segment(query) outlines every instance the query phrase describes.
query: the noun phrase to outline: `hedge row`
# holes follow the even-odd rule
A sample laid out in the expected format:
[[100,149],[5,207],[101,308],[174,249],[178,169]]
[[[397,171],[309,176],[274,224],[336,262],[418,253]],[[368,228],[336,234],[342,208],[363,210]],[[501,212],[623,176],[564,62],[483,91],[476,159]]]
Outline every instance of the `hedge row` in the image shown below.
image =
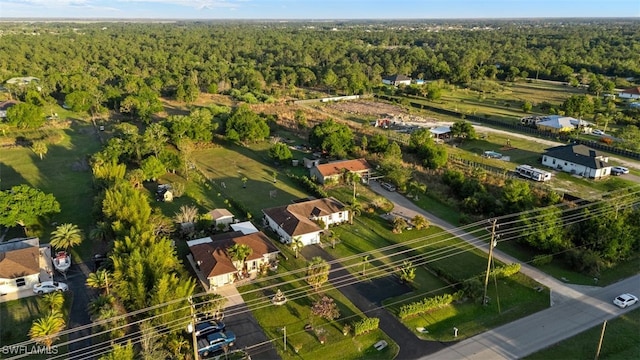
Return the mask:
[[298,176],[294,174],[288,174],[289,177],[297,181],[301,185],[309,192],[319,198],[325,198],[329,195],[317,184],[308,177],[306,176]]
[[511,276],[520,272],[521,266],[519,263],[513,263],[511,264],[499,267],[490,272],[490,275],[499,278],[506,278]]
[[353,324],[354,329],[354,333],[356,336],[367,333],[368,332],[379,328],[379,318],[364,318],[364,319]]
[[400,308],[399,315],[400,319],[405,319],[409,317],[425,313],[438,308],[448,305],[454,301],[462,299],[463,295],[463,291],[458,291],[452,294],[446,294],[429,298],[424,298],[423,300],[405,305]]

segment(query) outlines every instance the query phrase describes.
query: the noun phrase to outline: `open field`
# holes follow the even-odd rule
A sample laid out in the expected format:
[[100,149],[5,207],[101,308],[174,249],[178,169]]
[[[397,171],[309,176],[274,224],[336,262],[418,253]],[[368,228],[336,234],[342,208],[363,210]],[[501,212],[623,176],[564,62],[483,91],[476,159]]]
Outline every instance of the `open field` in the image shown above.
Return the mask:
[[[640,308],[607,322],[599,358],[608,360],[617,359],[630,359],[637,358],[640,354],[640,344],[638,334],[638,330],[640,327]],[[595,357],[602,329],[601,325],[592,328],[571,338],[563,341],[547,349],[540,351],[525,358],[529,360],[563,359],[568,360],[590,359]]]
[[[207,192],[209,196],[218,196],[227,197],[232,196],[234,200],[243,204],[249,211],[254,218],[261,218],[261,209],[289,204],[292,200],[309,196],[300,190],[284,173],[285,167],[278,168],[269,164],[268,159],[250,149],[235,145],[227,144],[223,147],[194,151],[194,158],[198,167],[211,185],[211,189]],[[246,189],[243,186],[242,177],[247,177]],[[247,214],[235,214],[239,218],[246,218]],[[274,170],[276,175],[274,183]]]
[[[57,130],[61,136],[61,141],[54,145],[49,145],[48,152],[42,160],[30,149],[25,147],[16,147],[2,150],[2,155],[0,159],[1,189],[6,190],[15,185],[26,184],[39,189],[46,193],[52,193],[61,205],[61,213],[53,215],[49,222],[33,228],[31,235],[38,236],[44,244],[48,241],[50,233],[56,228],[52,224],[72,223],[78,225],[85,234],[89,234],[93,223],[92,216],[93,203],[95,194],[92,185],[92,175],[87,161],[88,156],[99,150],[101,144],[95,135],[93,127],[88,123],[80,121],[73,121],[70,128]],[[79,252],[83,257],[93,252],[91,242],[85,239],[85,242],[72,250]],[[19,228],[13,228],[7,237],[16,236],[24,236]]]

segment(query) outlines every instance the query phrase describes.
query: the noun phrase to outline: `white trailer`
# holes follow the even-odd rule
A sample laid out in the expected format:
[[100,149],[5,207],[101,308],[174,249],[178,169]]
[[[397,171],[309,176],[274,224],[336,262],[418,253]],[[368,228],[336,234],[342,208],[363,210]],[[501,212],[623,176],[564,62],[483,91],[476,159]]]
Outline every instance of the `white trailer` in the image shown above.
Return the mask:
[[551,180],[552,173],[535,168],[529,165],[520,165],[516,167],[516,171],[520,176],[536,181],[543,182]]

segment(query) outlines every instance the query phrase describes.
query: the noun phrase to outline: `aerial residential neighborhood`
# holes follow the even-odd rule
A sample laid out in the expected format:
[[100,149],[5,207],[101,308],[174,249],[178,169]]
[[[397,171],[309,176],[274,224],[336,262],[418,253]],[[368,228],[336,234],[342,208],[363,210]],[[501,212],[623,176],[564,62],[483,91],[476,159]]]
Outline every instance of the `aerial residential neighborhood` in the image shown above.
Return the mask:
[[0,7],[0,215],[0,359],[244,359],[618,359],[640,354],[640,107],[640,64],[632,50],[638,48],[640,23],[630,4],[616,0],[605,11],[587,2],[577,9],[560,2],[539,4],[555,16],[532,14],[505,0],[484,4],[453,0],[441,8],[414,1],[326,4],[264,1],[188,2],[173,1],[115,2],[87,0],[80,3],[26,1]]

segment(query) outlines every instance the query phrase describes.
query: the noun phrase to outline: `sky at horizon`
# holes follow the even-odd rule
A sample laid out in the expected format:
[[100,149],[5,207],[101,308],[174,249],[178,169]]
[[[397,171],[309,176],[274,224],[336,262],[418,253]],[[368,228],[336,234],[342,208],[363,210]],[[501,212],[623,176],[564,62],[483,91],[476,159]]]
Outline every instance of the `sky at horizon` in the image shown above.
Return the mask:
[[67,18],[90,19],[99,18],[122,19],[470,19],[517,18],[609,18],[613,17],[640,18],[640,0],[0,0],[0,18]]

